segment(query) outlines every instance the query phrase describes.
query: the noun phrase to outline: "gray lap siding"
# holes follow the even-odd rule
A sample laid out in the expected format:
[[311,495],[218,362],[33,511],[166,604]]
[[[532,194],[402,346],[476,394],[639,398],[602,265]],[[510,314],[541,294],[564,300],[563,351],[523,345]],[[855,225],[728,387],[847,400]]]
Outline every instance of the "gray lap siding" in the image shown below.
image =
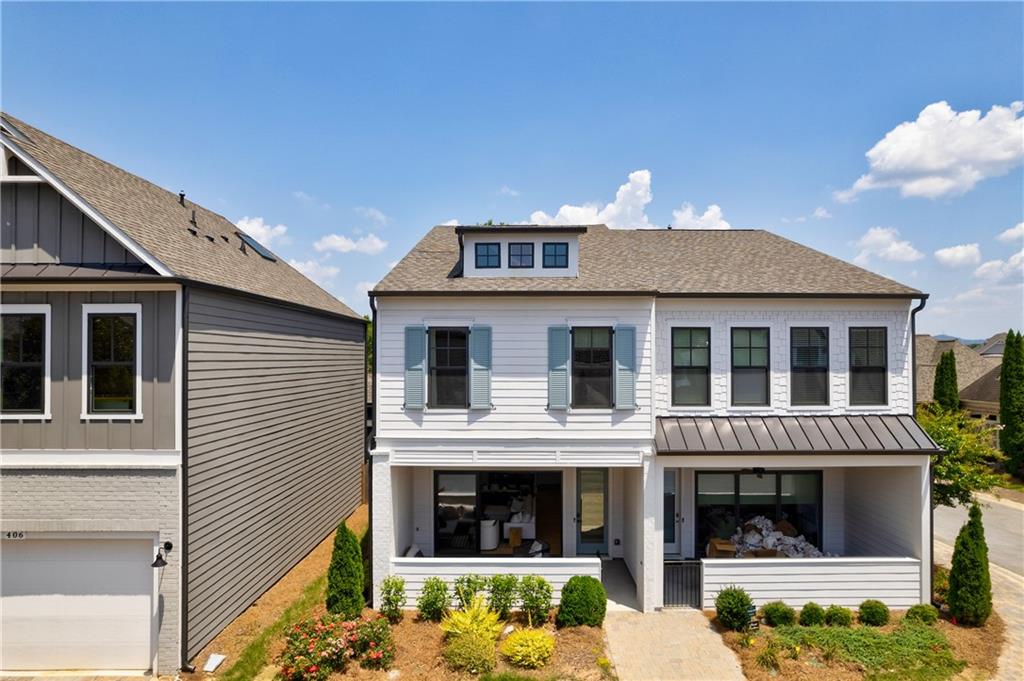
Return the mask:
[[360,471],[364,450],[364,329],[361,323],[203,289],[190,289],[187,299],[187,544],[187,656],[192,656],[323,539],[340,520],[352,512],[360,500]]

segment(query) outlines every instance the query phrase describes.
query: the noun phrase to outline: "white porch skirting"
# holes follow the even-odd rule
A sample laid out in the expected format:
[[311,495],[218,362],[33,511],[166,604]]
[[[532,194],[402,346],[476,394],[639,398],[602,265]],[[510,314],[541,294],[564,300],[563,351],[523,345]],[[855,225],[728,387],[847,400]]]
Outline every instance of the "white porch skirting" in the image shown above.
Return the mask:
[[733,585],[744,588],[758,606],[773,601],[780,601],[797,608],[812,600],[825,608],[832,604],[855,608],[865,599],[877,599],[892,608],[904,609],[921,602],[921,563],[918,559],[906,557],[828,557],[824,558],[719,558],[702,560],[702,584],[704,609],[713,609],[716,596],[725,587]]
[[572,576],[583,575],[601,579],[601,560],[595,557],[561,558],[493,557],[443,557],[391,558],[391,574],[405,578],[405,589],[408,601],[407,607],[414,607],[421,593],[423,583],[428,577],[435,576],[442,578],[449,585],[449,592],[453,593],[454,579],[467,574],[475,574],[486,577],[496,574],[512,574],[517,576],[536,575],[543,577],[551,584],[554,592],[553,601],[557,603],[563,586]]

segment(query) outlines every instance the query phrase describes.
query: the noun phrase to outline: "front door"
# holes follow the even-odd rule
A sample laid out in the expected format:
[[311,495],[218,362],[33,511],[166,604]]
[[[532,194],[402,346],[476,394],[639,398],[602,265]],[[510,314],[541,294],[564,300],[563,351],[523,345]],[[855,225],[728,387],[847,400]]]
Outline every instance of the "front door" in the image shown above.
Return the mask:
[[588,555],[607,554],[608,548],[607,507],[608,473],[607,469],[577,469],[577,555],[584,556]]
[[679,469],[664,469],[663,518],[664,555],[668,556],[680,554],[680,539],[679,486]]

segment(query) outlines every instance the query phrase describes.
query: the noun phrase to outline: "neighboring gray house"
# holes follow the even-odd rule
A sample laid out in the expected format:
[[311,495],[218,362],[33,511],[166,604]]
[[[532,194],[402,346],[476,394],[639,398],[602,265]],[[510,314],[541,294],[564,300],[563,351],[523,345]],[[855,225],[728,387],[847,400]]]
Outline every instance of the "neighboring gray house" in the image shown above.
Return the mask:
[[2,121],[0,268],[3,338],[0,426],[0,672],[66,669],[170,673],[179,668],[318,543],[360,503],[360,468],[364,459],[365,323],[359,316],[222,217],[4,114]]

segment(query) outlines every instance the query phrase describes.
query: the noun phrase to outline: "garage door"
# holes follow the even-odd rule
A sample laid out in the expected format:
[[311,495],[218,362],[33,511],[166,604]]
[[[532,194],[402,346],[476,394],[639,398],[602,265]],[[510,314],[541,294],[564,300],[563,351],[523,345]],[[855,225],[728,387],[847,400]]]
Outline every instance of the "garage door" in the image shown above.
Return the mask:
[[0,550],[0,670],[60,670],[67,669],[146,670],[151,667],[151,634],[154,570],[150,565],[154,556],[152,540],[79,538],[63,539],[40,538],[3,540]]

